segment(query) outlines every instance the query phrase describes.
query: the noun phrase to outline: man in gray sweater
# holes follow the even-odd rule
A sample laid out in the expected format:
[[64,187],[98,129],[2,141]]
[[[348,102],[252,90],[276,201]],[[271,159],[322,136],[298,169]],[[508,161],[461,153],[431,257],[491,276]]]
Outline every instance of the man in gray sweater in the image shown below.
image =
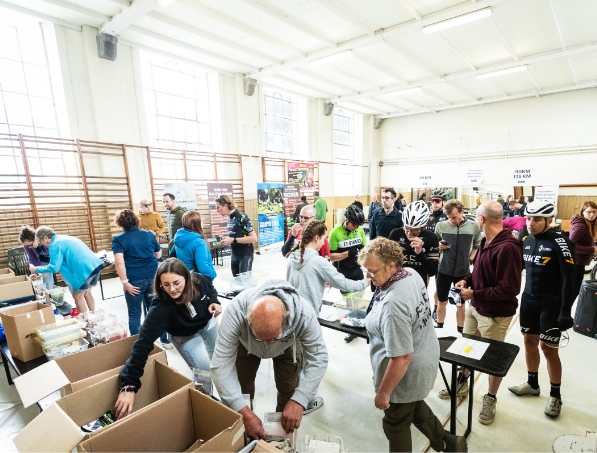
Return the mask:
[[300,296],[290,284],[283,280],[270,280],[255,288],[244,291],[231,301],[223,315],[211,364],[211,372],[214,383],[224,404],[242,415],[247,435],[255,439],[265,439],[265,432],[261,420],[247,405],[242,395],[248,393],[253,400],[255,391],[255,378],[262,358],[273,358],[275,380],[278,393],[276,411],[282,412],[282,425],[286,432],[292,432],[300,426],[304,410],[315,395],[327,368],[328,356],[317,317],[310,303]]

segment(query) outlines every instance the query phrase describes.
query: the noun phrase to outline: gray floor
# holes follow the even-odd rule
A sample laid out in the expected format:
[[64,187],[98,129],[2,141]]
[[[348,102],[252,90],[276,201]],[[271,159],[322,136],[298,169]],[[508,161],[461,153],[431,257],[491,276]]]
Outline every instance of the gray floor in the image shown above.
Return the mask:
[[[597,374],[597,341],[577,334],[570,330],[570,344],[561,351],[564,372],[562,385],[563,405],[561,417],[553,421],[543,414],[549,391],[549,381],[543,360],[540,368],[539,377],[542,393],[540,397],[516,397],[507,390],[508,386],[526,381],[526,368],[522,348],[499,391],[496,421],[488,427],[480,424],[475,420],[480,410],[482,397],[487,389],[487,378],[484,374],[477,377],[475,390],[473,430],[468,440],[469,451],[518,452],[552,451],[552,442],[560,436],[568,434],[584,435],[588,431],[597,431],[597,392],[594,385]],[[343,340],[343,334],[327,329],[322,329],[330,357],[328,369],[320,387],[319,395],[325,399],[322,409],[305,416],[298,435],[331,433],[343,438],[346,451],[361,452],[389,451],[381,425],[382,412],[376,409],[373,403],[374,396],[367,343],[358,339],[347,345]],[[16,451],[10,439],[37,414],[35,408],[23,409],[14,386],[8,386],[4,377],[0,377],[0,452]],[[264,360],[258,373],[255,411],[258,415],[275,410],[276,393],[270,360]],[[255,257],[254,269],[271,277],[284,278],[286,262],[279,252]],[[449,425],[449,401],[440,400],[436,395],[443,385],[439,372],[435,387],[426,400],[441,421]],[[122,296],[101,302],[98,286],[96,292],[99,306],[126,319],[126,305]],[[167,352],[170,365],[182,372],[190,375],[189,368],[174,349]],[[523,347],[517,316],[505,340]],[[425,438],[413,427],[413,451],[425,451],[430,447]],[[228,258],[222,267],[216,266],[218,277],[215,282],[217,287],[226,285],[225,278],[230,275]],[[117,278],[104,283],[106,297],[120,294],[121,286]],[[457,415],[459,433],[463,433],[466,423],[466,401],[460,404]],[[455,327],[455,309],[450,305],[445,327]]]

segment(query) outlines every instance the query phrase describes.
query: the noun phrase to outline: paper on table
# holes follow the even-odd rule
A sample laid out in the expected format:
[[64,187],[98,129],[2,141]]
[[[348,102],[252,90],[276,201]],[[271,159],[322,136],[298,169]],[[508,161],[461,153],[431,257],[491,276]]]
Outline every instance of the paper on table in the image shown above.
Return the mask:
[[435,328],[434,330],[436,334],[437,338],[441,338],[452,337],[457,338],[457,339],[462,337],[462,334],[456,330],[452,329],[442,328]]
[[[454,341],[454,343],[448,348],[446,352],[447,352],[477,360],[480,360],[489,346],[489,343],[482,342],[466,338],[463,337]],[[466,352],[465,351],[470,345],[471,349]]]
[[318,316],[320,319],[328,321],[337,321],[338,319],[338,315],[336,307],[329,305],[322,305],[320,312]]

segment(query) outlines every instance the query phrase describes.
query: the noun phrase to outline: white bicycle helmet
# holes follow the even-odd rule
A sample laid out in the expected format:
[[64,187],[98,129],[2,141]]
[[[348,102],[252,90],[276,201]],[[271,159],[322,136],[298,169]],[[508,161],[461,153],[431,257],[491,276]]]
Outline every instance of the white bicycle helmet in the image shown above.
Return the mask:
[[412,203],[411,203],[404,209],[403,216],[403,221],[405,226],[412,228],[421,228],[425,226],[428,222],[430,215],[429,209],[423,200],[418,200]]
[[544,218],[555,217],[557,214],[557,208],[551,203],[547,201],[541,200],[536,200],[526,205],[524,213],[524,216],[531,217],[546,217]]

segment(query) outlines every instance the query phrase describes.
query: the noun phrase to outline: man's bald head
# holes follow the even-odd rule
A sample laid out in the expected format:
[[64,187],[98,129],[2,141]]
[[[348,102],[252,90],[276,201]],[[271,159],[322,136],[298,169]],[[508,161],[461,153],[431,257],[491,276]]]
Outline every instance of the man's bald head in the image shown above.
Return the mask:
[[286,320],[289,313],[281,299],[274,296],[265,296],[251,302],[248,307],[246,318],[250,326],[253,333],[257,339],[264,341],[269,344],[281,334],[286,324]]
[[500,204],[495,201],[486,201],[479,206],[477,210],[477,215],[485,217],[486,223],[493,224],[501,223],[503,215],[503,208]]
[[300,212],[300,215],[304,217],[308,217],[310,218],[306,220],[301,218],[300,220],[300,224],[304,226],[310,221],[315,219],[316,213],[316,212],[315,208],[311,205],[307,205],[302,208]]

